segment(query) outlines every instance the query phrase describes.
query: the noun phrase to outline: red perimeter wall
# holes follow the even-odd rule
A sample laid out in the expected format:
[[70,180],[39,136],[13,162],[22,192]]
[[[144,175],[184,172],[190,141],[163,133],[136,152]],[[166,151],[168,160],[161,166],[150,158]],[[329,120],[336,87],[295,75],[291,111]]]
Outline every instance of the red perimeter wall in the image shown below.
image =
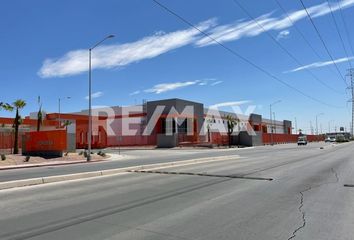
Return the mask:
[[[0,132],[0,152],[3,153],[8,153],[8,154],[12,153],[12,151],[14,147],[14,133],[12,132]],[[19,133],[18,143],[18,147],[21,148],[22,148],[22,136],[25,134],[22,132]]]
[[55,151],[58,152],[65,151],[67,148],[67,137],[66,130],[52,130],[54,131],[49,131],[29,132],[25,133],[25,146],[26,152],[51,152]]
[[[297,142],[298,138],[299,135],[287,134],[273,134],[273,142],[276,143],[293,143]],[[324,136],[310,135],[306,135],[309,142],[318,141],[322,141],[324,140]],[[271,134],[269,133],[264,133],[263,132],[262,137],[263,144],[270,144],[271,142]]]

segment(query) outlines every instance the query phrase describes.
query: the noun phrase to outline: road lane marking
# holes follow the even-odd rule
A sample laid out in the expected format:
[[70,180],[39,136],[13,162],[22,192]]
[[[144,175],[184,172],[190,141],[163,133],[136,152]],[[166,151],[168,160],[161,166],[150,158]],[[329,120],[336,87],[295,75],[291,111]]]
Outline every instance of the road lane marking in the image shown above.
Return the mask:
[[176,171],[170,172],[166,171],[140,170],[128,170],[128,172],[139,173],[161,174],[170,175],[184,175],[199,176],[212,177],[229,178],[240,179],[257,180],[273,181],[273,178],[251,177],[249,177],[240,175],[230,174],[226,175],[216,174],[200,173],[184,172],[174,172]]

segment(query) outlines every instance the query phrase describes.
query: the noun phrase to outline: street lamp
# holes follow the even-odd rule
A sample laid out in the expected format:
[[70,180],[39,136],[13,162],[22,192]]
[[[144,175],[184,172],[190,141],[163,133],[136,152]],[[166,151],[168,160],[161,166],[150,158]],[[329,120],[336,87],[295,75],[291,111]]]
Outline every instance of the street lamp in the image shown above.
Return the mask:
[[276,120],[275,111],[273,111],[273,118],[274,122],[273,120],[274,124],[274,133],[276,133]]
[[102,43],[106,40],[115,36],[113,35],[108,35],[103,39],[92,46],[94,47],[89,48],[89,92],[88,96],[89,100],[89,118],[88,140],[88,148],[87,161],[90,161],[91,159],[91,148],[92,130],[92,106],[91,102],[92,100],[91,81],[92,61],[91,54],[92,56],[92,50]]
[[316,115],[316,135],[318,135],[318,117],[322,115],[324,115],[324,113],[320,113]]
[[334,120],[330,120],[329,122],[328,120],[328,133],[332,132],[331,131],[331,122],[334,122]]
[[58,126],[60,129],[61,125],[61,100],[64,99],[71,99],[71,97],[67,96],[68,97],[60,98],[59,96],[58,101]]
[[272,112],[272,106],[276,104],[281,102],[281,100],[278,100],[276,101],[271,104],[270,105],[270,114],[271,130],[271,145],[275,144],[273,142],[273,127]]

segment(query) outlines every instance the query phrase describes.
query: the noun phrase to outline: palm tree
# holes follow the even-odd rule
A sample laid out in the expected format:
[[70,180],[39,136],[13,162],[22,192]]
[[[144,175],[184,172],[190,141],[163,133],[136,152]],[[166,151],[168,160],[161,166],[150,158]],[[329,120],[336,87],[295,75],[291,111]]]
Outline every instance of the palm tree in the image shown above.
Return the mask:
[[67,127],[71,125],[73,123],[71,121],[67,120],[65,120],[62,126],[66,128],[65,129],[67,129]]
[[232,116],[231,115],[227,115],[226,117],[227,123],[227,131],[229,143],[229,147],[231,147],[231,142],[232,144],[231,137],[231,136],[234,130],[234,128],[237,123],[236,119]]
[[2,109],[8,111],[12,111],[13,109],[13,108],[10,104],[2,102],[0,102],[0,111]]
[[20,98],[13,103],[13,108],[17,109],[16,110],[16,116],[14,120],[15,137],[14,142],[14,149],[13,153],[16,154],[18,154],[19,151],[18,146],[18,137],[19,127],[22,123],[22,119],[19,113],[19,110],[24,108],[26,106],[26,102]]

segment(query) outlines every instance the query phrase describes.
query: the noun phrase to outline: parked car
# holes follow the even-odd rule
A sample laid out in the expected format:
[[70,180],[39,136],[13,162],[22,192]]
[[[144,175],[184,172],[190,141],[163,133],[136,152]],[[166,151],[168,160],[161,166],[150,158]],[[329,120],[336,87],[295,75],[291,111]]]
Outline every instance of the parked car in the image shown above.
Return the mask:
[[297,144],[300,145],[307,145],[308,141],[307,143],[307,137],[305,136],[299,136],[298,139]]
[[329,137],[328,136],[325,140],[325,142],[331,142],[331,138]]

